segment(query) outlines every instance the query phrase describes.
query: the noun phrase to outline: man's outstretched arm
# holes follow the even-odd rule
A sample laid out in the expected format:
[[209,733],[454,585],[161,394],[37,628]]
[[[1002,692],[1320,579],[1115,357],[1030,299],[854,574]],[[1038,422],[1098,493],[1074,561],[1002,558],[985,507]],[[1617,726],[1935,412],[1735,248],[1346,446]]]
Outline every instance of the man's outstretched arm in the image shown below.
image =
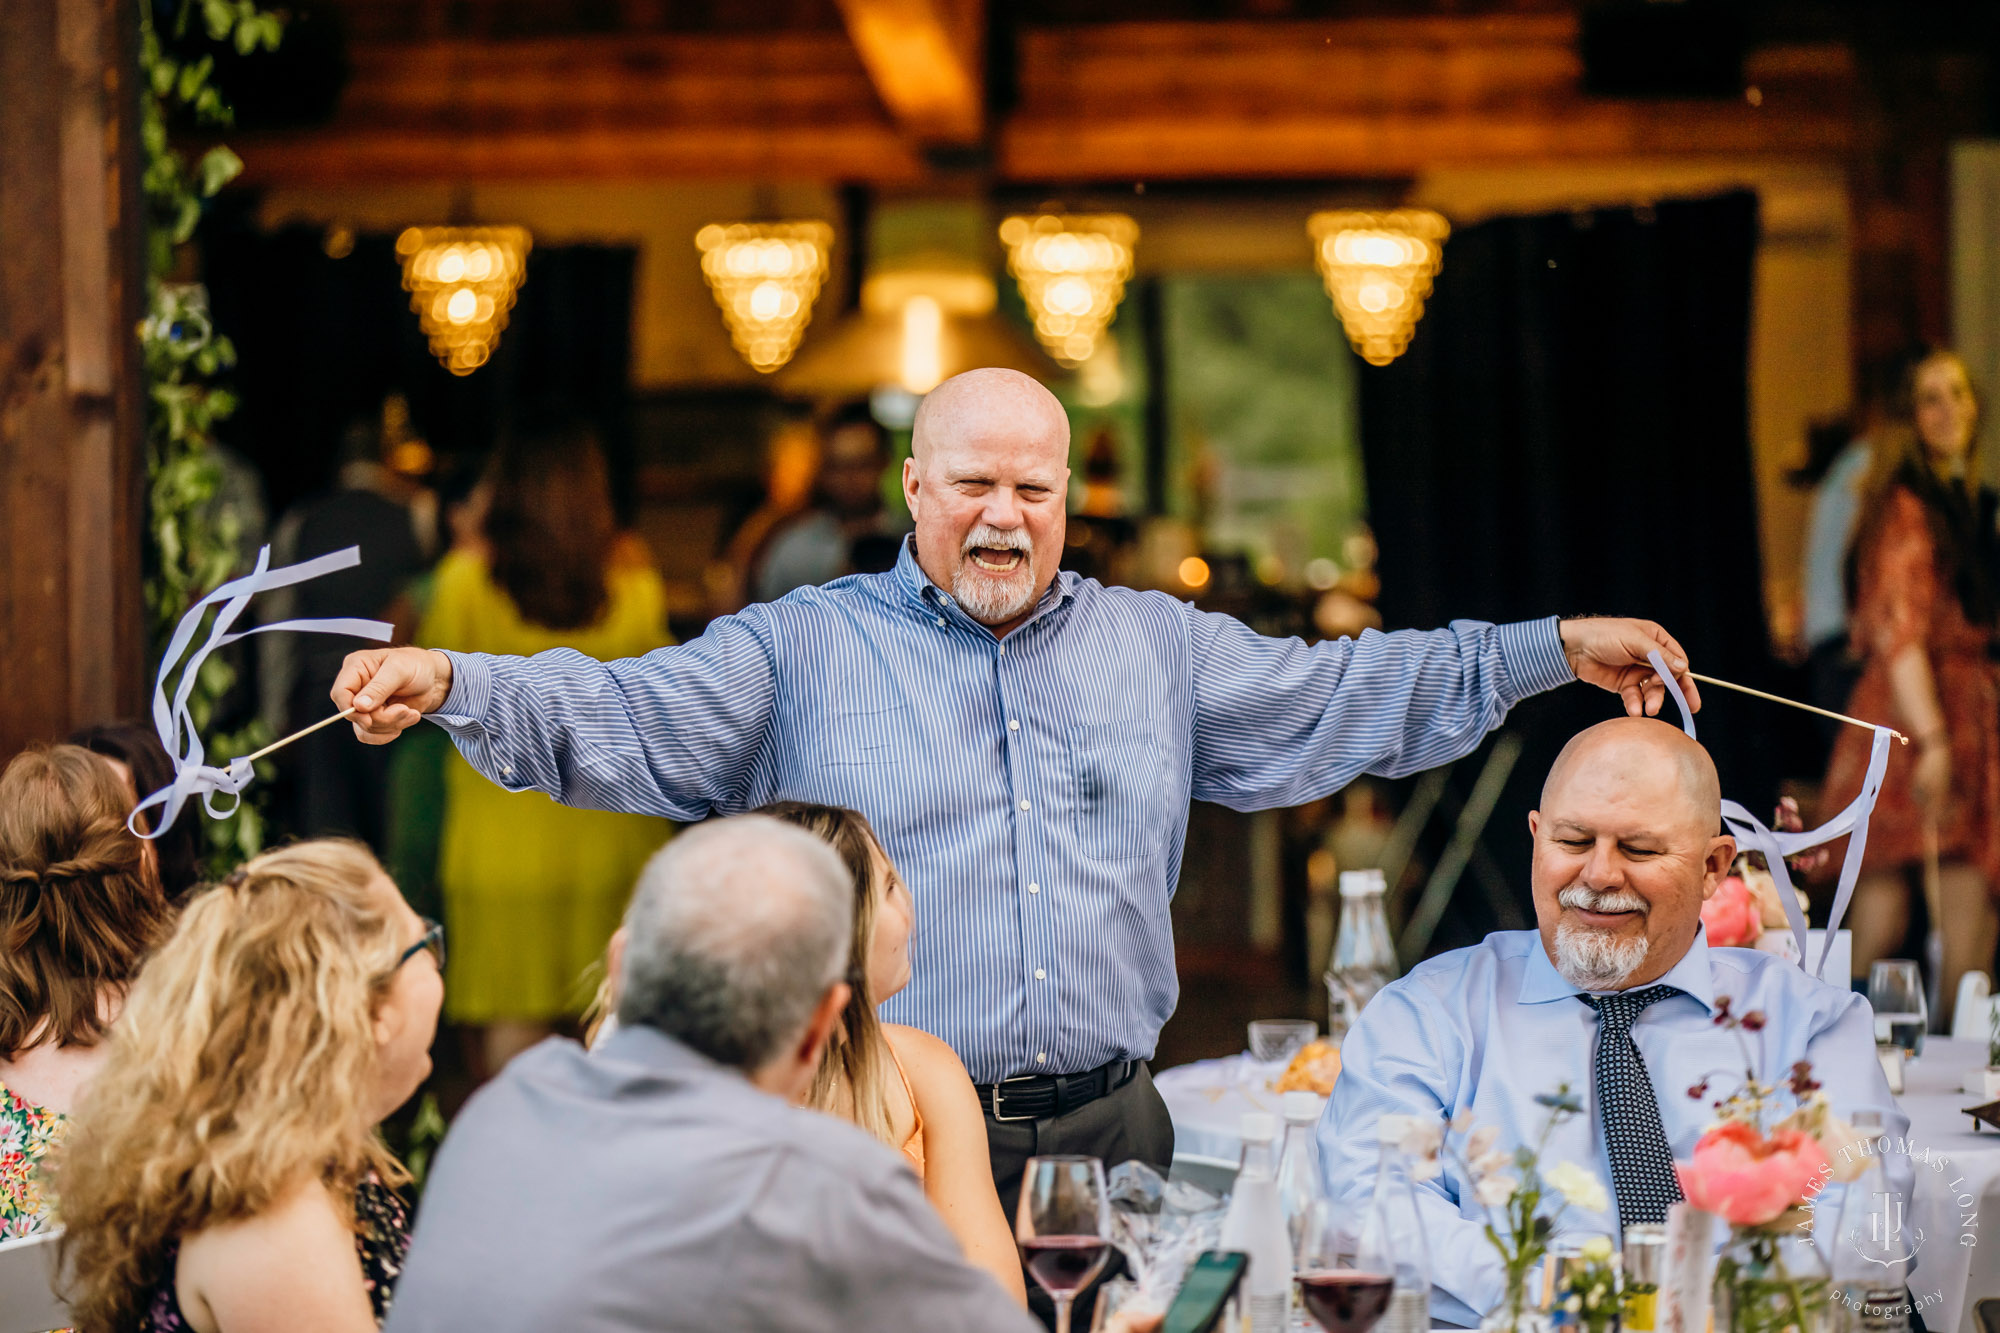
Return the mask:
[[338,708],[352,708],[356,737],[370,744],[385,744],[426,717],[449,731],[468,763],[509,790],[539,790],[571,805],[699,820],[717,806],[732,808],[745,799],[764,744],[776,691],[774,662],[757,616],[725,617],[688,645],[658,649],[642,657],[602,663],[566,648],[523,658],[408,648],[362,650],[347,656],[329,694]]

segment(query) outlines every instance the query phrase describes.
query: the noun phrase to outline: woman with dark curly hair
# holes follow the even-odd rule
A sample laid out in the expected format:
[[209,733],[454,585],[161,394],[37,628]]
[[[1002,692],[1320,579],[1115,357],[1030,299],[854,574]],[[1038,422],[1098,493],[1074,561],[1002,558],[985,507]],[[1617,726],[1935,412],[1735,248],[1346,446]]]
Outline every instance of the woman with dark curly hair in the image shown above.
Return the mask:
[[124,821],[129,805],[122,779],[105,759],[75,745],[32,748],[16,756],[0,775],[0,1146],[0,1240],[29,1235],[48,1226],[52,1203],[41,1167],[68,1128],[68,1113],[105,1058],[103,1040],[144,957],[170,930],[172,916],[149,845],[127,832]]

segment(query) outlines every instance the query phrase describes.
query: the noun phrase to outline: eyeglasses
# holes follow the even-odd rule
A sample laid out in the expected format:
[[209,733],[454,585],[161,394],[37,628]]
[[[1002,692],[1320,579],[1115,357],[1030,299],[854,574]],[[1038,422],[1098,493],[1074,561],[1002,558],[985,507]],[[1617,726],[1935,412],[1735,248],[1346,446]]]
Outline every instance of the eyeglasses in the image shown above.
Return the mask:
[[421,938],[402,952],[389,973],[394,973],[419,952],[426,950],[431,951],[440,973],[445,967],[444,925],[429,918],[418,918],[426,928]]

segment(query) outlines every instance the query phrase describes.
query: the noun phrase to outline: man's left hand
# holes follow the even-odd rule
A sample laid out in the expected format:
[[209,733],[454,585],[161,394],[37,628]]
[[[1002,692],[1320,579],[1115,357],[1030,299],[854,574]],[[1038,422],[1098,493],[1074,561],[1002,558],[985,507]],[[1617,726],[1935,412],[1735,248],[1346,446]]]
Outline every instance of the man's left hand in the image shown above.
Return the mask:
[[1666,691],[1647,658],[1650,651],[1659,651],[1676,677],[1691,709],[1699,711],[1702,703],[1694,680],[1687,674],[1688,664],[1684,650],[1661,626],[1648,620],[1605,617],[1564,620],[1558,626],[1567,659],[1577,678],[1619,694],[1629,716],[1658,715],[1666,699]]

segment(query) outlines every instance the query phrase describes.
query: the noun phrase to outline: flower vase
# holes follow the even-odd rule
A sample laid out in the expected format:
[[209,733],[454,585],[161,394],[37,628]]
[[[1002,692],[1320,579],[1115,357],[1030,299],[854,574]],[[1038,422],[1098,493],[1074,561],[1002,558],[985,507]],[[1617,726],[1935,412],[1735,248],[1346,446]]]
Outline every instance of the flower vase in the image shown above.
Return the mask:
[[1479,1328],[1481,1333],[1550,1333],[1551,1319],[1531,1296],[1528,1288],[1529,1270],[1525,1265],[1518,1271],[1509,1271],[1507,1275],[1508,1286],[1505,1298],[1482,1318]]
[[1737,1228],[1719,1255],[1713,1289],[1713,1326],[1717,1333],[1834,1333],[1835,1321],[1827,1269],[1812,1241],[1809,1227],[1792,1225],[1792,1213],[1777,1222],[1761,1228]]

